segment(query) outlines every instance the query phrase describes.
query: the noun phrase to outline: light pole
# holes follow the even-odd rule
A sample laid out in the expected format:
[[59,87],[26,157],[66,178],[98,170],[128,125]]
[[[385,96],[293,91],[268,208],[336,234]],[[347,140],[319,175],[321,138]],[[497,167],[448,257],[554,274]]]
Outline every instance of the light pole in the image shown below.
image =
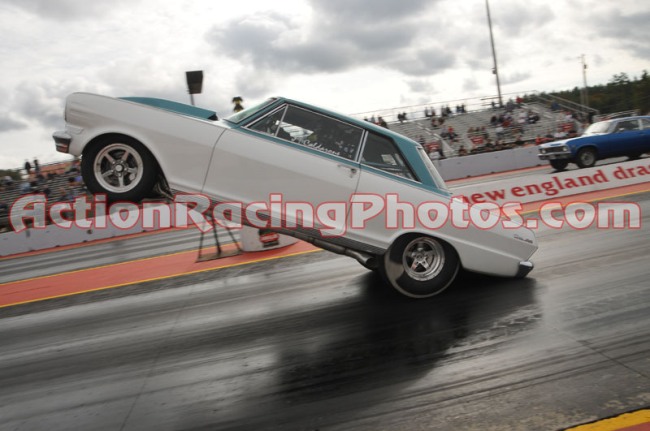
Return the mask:
[[587,69],[587,65],[585,60],[585,56],[583,53],[580,58],[581,58],[583,77],[583,90],[581,96],[581,101],[583,106],[588,107],[589,102],[588,99],[588,90],[586,74]]
[[496,77],[496,79],[498,94],[499,107],[503,106],[501,91],[499,76],[499,72],[497,64],[497,59],[492,28],[490,9],[488,0],[486,0],[486,6],[488,22],[490,35],[490,38],[494,64],[493,69],[493,73]]

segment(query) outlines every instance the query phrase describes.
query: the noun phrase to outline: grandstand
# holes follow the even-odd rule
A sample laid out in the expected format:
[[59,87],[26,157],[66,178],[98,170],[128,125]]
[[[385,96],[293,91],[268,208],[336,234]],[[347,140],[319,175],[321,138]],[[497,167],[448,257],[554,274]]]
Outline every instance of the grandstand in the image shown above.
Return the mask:
[[87,193],[81,177],[78,161],[72,160],[68,162],[60,162],[41,165],[38,173],[33,171],[29,174],[20,169],[14,170],[21,173],[21,179],[9,181],[4,179],[0,179],[0,232],[9,229],[9,210],[11,205],[23,195],[34,193],[41,193],[45,194],[49,203],[72,201],[75,197]]
[[[462,148],[467,154],[511,148],[517,144],[533,144],[553,140],[564,135],[580,134],[590,113],[597,113],[593,110],[556,97],[535,96],[527,98],[528,102],[511,102],[504,108],[493,108],[489,103],[486,108],[482,103],[473,110],[464,110],[465,100],[456,102],[464,109],[448,109],[452,112],[442,118],[438,115],[433,126],[430,118],[425,117],[425,112],[431,104],[420,105],[359,114],[354,115],[366,119],[381,116],[388,121],[388,128],[419,142],[442,144],[446,158],[463,155]],[[498,118],[507,113],[510,117],[509,124],[498,123]],[[398,116],[405,115],[406,120],[397,120]],[[449,127],[453,130],[453,136],[448,136]],[[498,117],[495,124],[493,117]]]

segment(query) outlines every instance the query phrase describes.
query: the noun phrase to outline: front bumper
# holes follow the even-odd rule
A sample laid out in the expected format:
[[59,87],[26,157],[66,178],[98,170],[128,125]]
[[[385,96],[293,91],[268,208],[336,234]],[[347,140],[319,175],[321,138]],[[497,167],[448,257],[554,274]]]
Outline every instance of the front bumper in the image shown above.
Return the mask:
[[554,153],[538,154],[538,157],[542,160],[550,160],[567,159],[571,159],[573,155],[569,152],[566,153]]
[[522,278],[524,277],[533,270],[534,266],[533,262],[529,261],[521,261],[523,262],[519,262],[519,268],[515,277],[518,278]]
[[53,132],[53,138],[55,142],[56,148],[57,151],[63,153],[69,153],[70,144],[72,140],[71,135],[66,132],[61,131]]

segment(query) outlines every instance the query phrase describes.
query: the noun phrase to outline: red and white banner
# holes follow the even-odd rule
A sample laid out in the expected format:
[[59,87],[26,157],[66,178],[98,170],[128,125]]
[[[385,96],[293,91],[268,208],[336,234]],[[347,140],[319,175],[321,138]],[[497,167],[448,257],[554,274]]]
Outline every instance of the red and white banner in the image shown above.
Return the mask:
[[638,160],[612,164],[586,169],[580,169],[557,173],[548,173],[491,181],[451,188],[455,195],[462,196],[470,203],[478,203],[491,202],[502,204],[510,202],[527,203],[609,189],[635,184],[650,182],[650,159]]

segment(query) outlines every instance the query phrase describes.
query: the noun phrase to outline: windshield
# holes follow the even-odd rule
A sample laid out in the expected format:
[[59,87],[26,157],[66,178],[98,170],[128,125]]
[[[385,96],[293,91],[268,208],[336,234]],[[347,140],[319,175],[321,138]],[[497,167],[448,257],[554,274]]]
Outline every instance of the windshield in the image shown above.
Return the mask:
[[601,122],[595,123],[591,125],[585,130],[584,135],[602,134],[607,132],[610,126],[611,122],[607,121],[605,121]]
[[244,121],[269,105],[274,102],[277,98],[270,98],[261,103],[249,108],[245,109],[230,116],[224,119],[233,123],[240,123]]
[[442,189],[440,190],[449,191],[443,179],[440,175],[435,166],[424,149],[425,148],[419,147],[418,151],[424,163],[432,177],[437,188]]

